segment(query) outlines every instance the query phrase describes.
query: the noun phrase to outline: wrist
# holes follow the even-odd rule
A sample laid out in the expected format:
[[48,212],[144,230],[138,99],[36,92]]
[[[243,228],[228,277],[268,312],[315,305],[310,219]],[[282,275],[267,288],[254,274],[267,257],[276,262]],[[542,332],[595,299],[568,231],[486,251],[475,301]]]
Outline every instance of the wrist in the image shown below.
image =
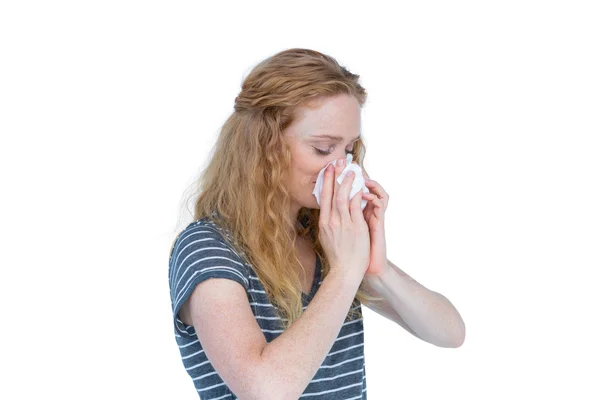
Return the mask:
[[364,272],[361,273],[360,271],[350,268],[331,268],[328,275],[341,284],[349,286],[354,286],[358,287],[362,281],[364,277]]

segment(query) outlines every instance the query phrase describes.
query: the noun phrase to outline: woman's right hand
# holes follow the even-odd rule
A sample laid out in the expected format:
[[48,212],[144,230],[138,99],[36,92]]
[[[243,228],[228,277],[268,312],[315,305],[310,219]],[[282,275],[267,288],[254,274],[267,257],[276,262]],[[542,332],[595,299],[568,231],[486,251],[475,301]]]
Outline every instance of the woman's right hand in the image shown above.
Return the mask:
[[361,209],[362,191],[358,191],[349,202],[350,191],[355,174],[348,172],[344,178],[341,185],[336,181],[345,167],[345,162],[340,166],[336,161],[334,169],[332,164],[324,171],[323,185],[320,202],[319,239],[330,265],[330,272],[340,273],[344,276],[353,274],[362,280],[370,259],[370,244],[369,229]]

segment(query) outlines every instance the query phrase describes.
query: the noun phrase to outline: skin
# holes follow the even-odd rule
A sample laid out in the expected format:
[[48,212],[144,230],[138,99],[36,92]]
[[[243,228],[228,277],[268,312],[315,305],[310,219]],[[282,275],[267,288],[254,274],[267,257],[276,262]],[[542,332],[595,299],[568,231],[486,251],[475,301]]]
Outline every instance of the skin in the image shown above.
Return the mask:
[[[292,219],[296,218],[301,207],[316,209],[320,208],[315,197],[312,193],[318,174],[329,162],[339,159],[345,159],[347,152],[352,151],[353,145],[361,130],[361,109],[358,100],[353,96],[344,94],[317,100],[304,107],[297,109],[298,119],[284,131],[285,139],[290,147],[291,155],[291,168],[290,175],[287,180],[287,187],[291,194],[292,202],[290,211]],[[314,137],[318,135],[326,135],[338,136],[343,139],[339,141],[328,138]],[[317,149],[322,151],[330,154],[318,154]]]
[[[371,243],[369,267],[365,274],[365,289],[371,295],[384,297],[382,303],[362,302],[368,308],[397,323],[409,332],[424,341],[444,347],[458,347],[463,343],[465,334],[464,322],[455,307],[442,295],[426,288],[387,259],[384,230],[384,213],[390,197],[377,182],[373,181],[367,185],[372,194],[365,195],[371,205],[364,209],[364,214],[369,226]],[[348,95],[340,95],[313,102],[312,106],[300,108],[297,113],[299,117],[284,133],[292,154],[290,175],[286,181],[292,197],[291,212],[292,219],[296,218],[300,207],[316,209],[320,208],[312,192],[319,172],[331,161],[345,158],[347,152],[352,150],[354,139],[360,134],[361,118],[361,108],[355,97]],[[296,244],[304,269],[309,273],[304,277],[303,286],[306,293],[311,286],[315,259],[314,252],[308,247]],[[314,137],[323,134],[343,137],[341,141]],[[317,154],[315,148],[330,153],[323,155]],[[363,169],[363,175],[368,178]]]

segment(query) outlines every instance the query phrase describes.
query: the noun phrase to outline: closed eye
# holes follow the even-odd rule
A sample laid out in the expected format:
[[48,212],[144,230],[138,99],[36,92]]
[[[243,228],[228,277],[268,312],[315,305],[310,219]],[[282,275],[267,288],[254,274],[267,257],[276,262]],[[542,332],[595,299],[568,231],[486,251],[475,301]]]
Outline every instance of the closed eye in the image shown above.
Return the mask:
[[[317,148],[314,148],[316,152],[316,154],[324,156],[332,154],[331,153],[331,151],[324,151]],[[352,150],[345,150],[346,154],[353,154],[354,156],[354,151]]]

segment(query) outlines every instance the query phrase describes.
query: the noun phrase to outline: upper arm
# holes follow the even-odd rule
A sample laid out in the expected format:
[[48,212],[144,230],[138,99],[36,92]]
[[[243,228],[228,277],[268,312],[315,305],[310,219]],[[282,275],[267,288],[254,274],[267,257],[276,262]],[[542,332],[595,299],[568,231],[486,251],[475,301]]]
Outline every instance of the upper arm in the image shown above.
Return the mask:
[[190,297],[182,307],[182,313],[190,317],[198,337],[207,357],[221,378],[237,397],[250,399],[261,398],[263,391],[263,383],[260,368],[260,357],[262,350],[267,344],[264,336],[251,310],[245,290],[240,284],[228,279],[218,279],[212,278],[204,281],[196,286]]
[[266,381],[262,372],[261,353],[266,344],[266,340],[250,308],[249,283],[249,272],[243,262],[228,245],[220,233],[203,223],[196,223],[190,225],[177,239],[172,249],[169,261],[169,280],[175,335],[189,339],[195,334],[211,364],[227,386],[240,398],[248,399],[265,398],[262,392]]

